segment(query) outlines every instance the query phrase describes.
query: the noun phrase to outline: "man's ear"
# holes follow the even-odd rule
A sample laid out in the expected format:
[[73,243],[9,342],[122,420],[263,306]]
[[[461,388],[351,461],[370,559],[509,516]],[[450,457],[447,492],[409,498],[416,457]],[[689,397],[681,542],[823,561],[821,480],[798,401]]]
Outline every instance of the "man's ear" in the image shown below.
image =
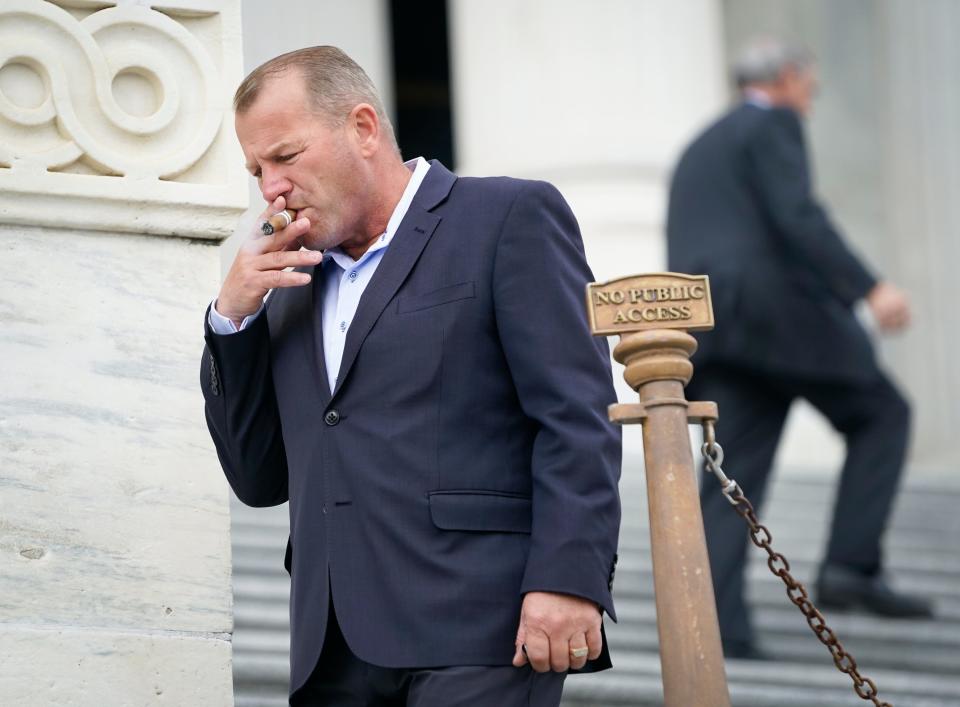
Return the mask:
[[372,156],[379,148],[380,133],[381,129],[379,118],[374,108],[366,103],[360,103],[353,108],[347,120],[347,127],[356,140],[361,152],[364,157]]

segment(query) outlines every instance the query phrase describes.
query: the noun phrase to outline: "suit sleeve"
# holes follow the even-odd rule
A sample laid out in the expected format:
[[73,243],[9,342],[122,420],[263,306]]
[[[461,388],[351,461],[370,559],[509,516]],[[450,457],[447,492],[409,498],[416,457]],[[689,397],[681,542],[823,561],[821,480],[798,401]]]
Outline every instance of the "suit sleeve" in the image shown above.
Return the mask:
[[579,228],[569,208],[557,190],[547,183],[525,182],[506,218],[497,248],[493,287],[498,331],[521,406],[538,427],[532,454],[532,526],[531,545],[521,590],[560,592],[591,599],[615,618],[611,596],[612,577],[620,522],[619,480],[621,456],[620,430],[607,420],[606,407],[617,399],[612,384],[607,341],[590,336],[585,306],[585,286],[593,277],[586,263]]
[[812,194],[808,162],[800,118],[790,110],[773,109],[748,146],[749,162],[754,174],[754,182],[768,216],[790,252],[823,279],[828,289],[845,304],[850,305],[864,296],[876,283],[876,279],[846,245],[825,211]]
[[209,309],[205,325],[207,345],[201,362],[201,384],[205,400],[206,421],[226,477],[237,496],[245,504],[258,507],[278,505],[288,501],[287,464],[270,365],[269,330],[266,316],[258,316],[247,329],[228,335],[216,335],[209,326]]

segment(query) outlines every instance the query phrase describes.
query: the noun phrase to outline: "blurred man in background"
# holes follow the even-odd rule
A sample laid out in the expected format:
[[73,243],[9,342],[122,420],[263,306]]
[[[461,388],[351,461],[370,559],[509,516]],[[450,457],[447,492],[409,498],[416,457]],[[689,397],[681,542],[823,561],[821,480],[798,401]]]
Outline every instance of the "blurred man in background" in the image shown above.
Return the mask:
[[[695,357],[696,373],[688,389],[688,398],[717,401],[721,414],[717,432],[745,495],[756,505],[760,503],[791,402],[804,397],[844,436],[847,447],[826,555],[817,576],[816,597],[822,607],[857,607],[886,616],[929,616],[929,602],[894,591],[885,577],[880,546],[900,477],[907,447],[910,416],[909,405],[877,364],[871,342],[852,309],[864,299],[878,329],[887,332],[899,331],[909,324],[910,307],[903,291],[873,275],[845,243],[812,191],[802,120],[809,114],[818,83],[811,55],[804,50],[769,38],[748,44],[733,68],[743,100],[693,141],[681,157],[672,179],[667,228],[669,270],[710,275],[717,329],[698,335],[700,348]],[[714,485],[704,484],[702,502],[722,638],[727,657],[761,658],[744,599],[744,570],[747,542],[744,524]]]

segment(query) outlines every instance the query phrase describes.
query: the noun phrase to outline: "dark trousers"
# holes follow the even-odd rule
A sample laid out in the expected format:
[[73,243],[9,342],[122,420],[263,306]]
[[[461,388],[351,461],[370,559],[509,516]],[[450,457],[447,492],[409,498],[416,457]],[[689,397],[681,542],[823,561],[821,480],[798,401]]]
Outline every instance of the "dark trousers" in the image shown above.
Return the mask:
[[293,707],[522,707],[558,707],[566,673],[536,673],[528,666],[519,669],[511,666],[461,666],[426,669],[406,669],[386,668],[366,663],[354,655],[345,641],[331,605],[327,634],[318,664],[307,681],[289,700]]
[[[882,563],[880,544],[900,479],[909,435],[910,412],[908,404],[887,377],[879,373],[870,383],[820,382],[760,374],[728,365],[708,364],[697,370],[686,394],[690,400],[713,400],[719,404],[718,441],[725,451],[725,472],[736,481],[758,510],[762,504],[774,456],[792,400],[805,397],[844,436],[847,449],[836,498],[825,563],[845,566],[869,574],[879,571]],[[745,523],[721,493],[714,477],[706,476],[700,495],[722,638],[727,641],[753,641],[753,632],[744,597],[744,572],[748,541]]]

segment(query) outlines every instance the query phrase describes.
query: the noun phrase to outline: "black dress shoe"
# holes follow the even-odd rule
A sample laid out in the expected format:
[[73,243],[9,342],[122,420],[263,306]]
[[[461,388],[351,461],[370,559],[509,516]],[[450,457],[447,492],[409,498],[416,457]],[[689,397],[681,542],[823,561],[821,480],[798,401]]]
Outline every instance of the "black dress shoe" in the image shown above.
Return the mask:
[[820,608],[849,609],[860,608],[881,616],[901,618],[925,618],[933,616],[932,604],[929,600],[913,595],[897,592],[890,586],[882,572],[871,575],[865,575],[853,569],[835,565],[822,567],[817,583],[816,602]]
[[758,661],[767,661],[772,659],[770,655],[764,651],[760,649],[754,641],[746,640],[742,640],[722,639],[722,644],[724,656],[728,659],[734,659]]

